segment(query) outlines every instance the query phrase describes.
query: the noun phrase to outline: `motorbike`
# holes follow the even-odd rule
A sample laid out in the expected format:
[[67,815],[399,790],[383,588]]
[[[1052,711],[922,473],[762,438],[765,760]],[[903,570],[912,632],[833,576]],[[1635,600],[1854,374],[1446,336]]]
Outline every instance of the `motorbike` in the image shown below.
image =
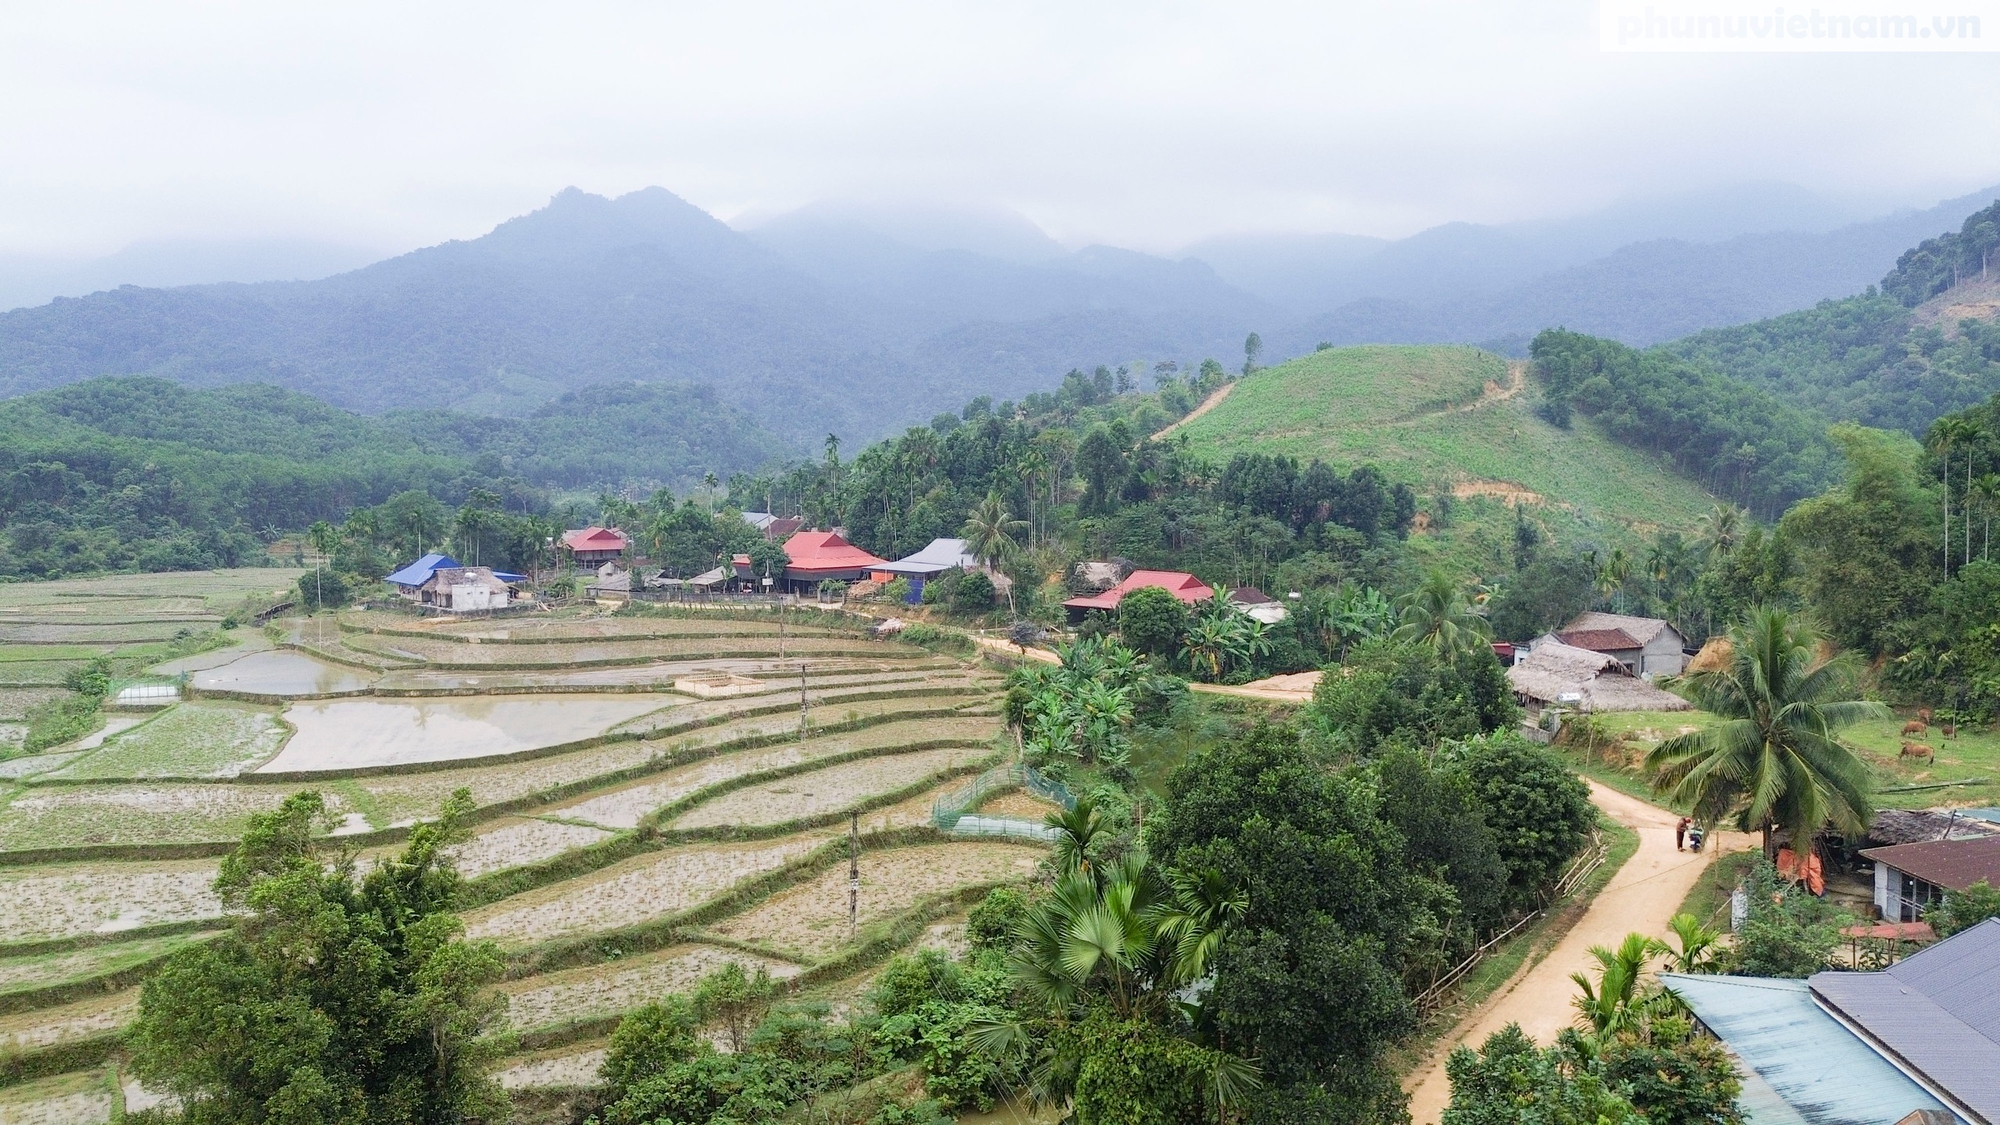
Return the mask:
[[1701,851],[1705,837],[1705,830],[1699,826],[1694,826],[1689,828],[1685,838],[1689,850],[1696,852]]

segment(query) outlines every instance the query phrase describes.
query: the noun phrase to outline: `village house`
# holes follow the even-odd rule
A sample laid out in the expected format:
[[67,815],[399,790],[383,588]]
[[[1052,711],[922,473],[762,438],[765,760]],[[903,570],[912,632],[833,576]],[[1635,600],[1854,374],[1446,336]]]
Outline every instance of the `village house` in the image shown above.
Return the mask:
[[1192,604],[1207,600],[1214,596],[1214,590],[1190,573],[1150,570],[1134,570],[1123,581],[1101,593],[1068,599],[1063,604],[1072,623],[1078,622],[1092,610],[1114,612],[1125,596],[1135,590],[1147,587],[1165,588],[1183,603]]
[[1939,839],[1864,849],[1859,854],[1875,864],[1873,901],[1884,920],[1900,922],[1920,920],[1924,911],[1942,901],[1946,891],[1963,891],[1982,881],[2000,887],[2000,834],[1991,834],[1980,828],[1968,832],[1968,838]]
[[1552,642],[1613,656],[1637,676],[1649,680],[1657,675],[1679,675],[1687,663],[1686,640],[1670,623],[1662,619],[1595,612],[1586,612],[1560,629],[1536,639],[1533,648]]
[[782,578],[788,591],[801,594],[815,594],[821,582],[832,580],[852,583],[863,580],[870,571],[882,568],[888,562],[852,544],[836,531],[801,531],[784,541],[783,550],[788,560]]
[[424,607],[446,612],[464,612],[504,607],[518,599],[514,587],[526,581],[525,576],[484,567],[466,567],[447,555],[432,552],[386,577],[400,597]]
[[741,516],[749,525],[760,533],[769,542],[781,542],[797,532],[803,525],[803,519],[798,517],[778,517],[766,512],[742,512]]
[[1546,639],[1504,672],[1518,700],[1532,716],[1551,706],[1565,706],[1584,712],[1690,709],[1687,701],[1644,682],[1618,657]]
[[1701,1029],[1721,1041],[1743,1078],[1739,1104],[1745,1119],[1758,1125],[1804,1125],[1826,1121],[1862,1125],[2000,1125],[2000,970],[2000,919],[1989,919],[1877,972],[1822,971],[1802,980],[1661,972],[1658,977],[1691,1009]]
[[1236,587],[1227,592],[1226,601],[1253,619],[1267,626],[1279,624],[1288,616],[1289,612],[1284,604],[1254,587]]
[[982,565],[971,553],[965,540],[957,538],[939,538],[913,554],[873,569],[869,574],[870,581],[885,584],[899,577],[909,580],[910,591],[905,600],[912,605],[920,601],[925,582],[953,570],[979,571],[987,574],[994,583],[996,592],[1004,597],[1011,587],[1011,579]]
[[561,545],[572,557],[577,568],[594,570],[608,562],[621,561],[630,547],[630,539],[617,529],[592,526],[587,528],[565,531],[561,537]]

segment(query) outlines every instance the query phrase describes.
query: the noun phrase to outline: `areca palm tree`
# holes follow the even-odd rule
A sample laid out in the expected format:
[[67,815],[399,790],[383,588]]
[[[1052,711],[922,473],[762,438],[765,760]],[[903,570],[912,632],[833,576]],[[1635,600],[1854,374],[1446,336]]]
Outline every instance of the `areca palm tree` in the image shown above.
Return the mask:
[[[1965,418],[1947,416],[1934,423],[1927,437],[1928,444],[1942,459],[1943,511],[1944,522],[1943,539],[1944,575],[1949,578],[1951,562],[1951,453],[1957,446],[1969,444],[1978,438],[1981,432],[1977,424]],[[1970,471],[1970,457],[1968,453],[1968,474]]]
[[1828,823],[1854,834],[1865,829],[1872,810],[1867,769],[1835,733],[1861,720],[1891,716],[1885,705],[1856,698],[1856,664],[1851,652],[1821,659],[1822,635],[1806,622],[1779,609],[1757,608],[1729,633],[1731,660],[1722,668],[1687,675],[1683,687],[1693,703],[1723,720],[1709,727],[1662,742],[1645,759],[1656,790],[1691,808],[1697,820],[1712,823],[1732,814],[1745,829],[1761,832],[1766,856],[1774,854],[1774,832],[1785,828],[1800,842]]
[[1468,650],[1486,642],[1490,636],[1490,628],[1485,618],[1478,613],[1466,586],[1444,571],[1434,570],[1427,574],[1421,584],[1401,600],[1400,623],[1392,635],[1394,640],[1422,644],[1440,653],[1455,653]]
[[1590,1035],[1586,1042],[1601,1043],[1631,1025],[1645,1009],[1641,988],[1645,971],[1652,958],[1672,953],[1664,943],[1637,932],[1628,934],[1616,949],[1595,945],[1589,951],[1601,967],[1596,985],[1582,972],[1570,974],[1580,993],[1573,1000],[1581,1020],[1589,1025]]

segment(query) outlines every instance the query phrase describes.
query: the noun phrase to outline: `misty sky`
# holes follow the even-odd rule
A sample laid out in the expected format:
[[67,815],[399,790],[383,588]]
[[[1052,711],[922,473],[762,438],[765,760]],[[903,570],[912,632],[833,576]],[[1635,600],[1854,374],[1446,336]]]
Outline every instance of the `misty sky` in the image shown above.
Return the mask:
[[348,3],[8,3],[0,21],[0,253],[103,254],[137,239],[305,237],[392,251],[480,233],[571,184],[610,195],[658,183],[725,218],[773,213],[819,198],[918,199],[1015,207],[1062,240],[1169,250],[1217,232],[1297,230],[1401,235],[1451,218],[1490,222],[1571,214],[1621,197],[1751,180],[1781,180],[1890,205],[1924,203],[2000,180],[2000,55],[1604,55],[1596,50],[1593,3],[813,3]]

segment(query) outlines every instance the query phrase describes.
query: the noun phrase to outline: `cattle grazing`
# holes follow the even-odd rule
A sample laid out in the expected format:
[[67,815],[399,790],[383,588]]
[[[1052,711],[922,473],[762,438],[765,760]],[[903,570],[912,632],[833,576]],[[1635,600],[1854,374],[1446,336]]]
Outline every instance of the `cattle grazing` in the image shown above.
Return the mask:
[[1933,709],[1927,707],[1917,710],[1917,717],[1928,725],[1934,718],[1934,713]]
[[1956,735],[1956,726],[1954,722],[1947,721],[1941,724],[1941,733],[1943,738],[1948,739],[1955,739]]
[[1924,744],[1918,744],[1905,741],[1901,745],[1899,758],[1923,758],[1934,764],[1935,758],[1934,748]]
[[1904,725],[1901,732],[1903,736],[1921,735],[1927,732],[1928,724],[1922,720],[1912,720]]

